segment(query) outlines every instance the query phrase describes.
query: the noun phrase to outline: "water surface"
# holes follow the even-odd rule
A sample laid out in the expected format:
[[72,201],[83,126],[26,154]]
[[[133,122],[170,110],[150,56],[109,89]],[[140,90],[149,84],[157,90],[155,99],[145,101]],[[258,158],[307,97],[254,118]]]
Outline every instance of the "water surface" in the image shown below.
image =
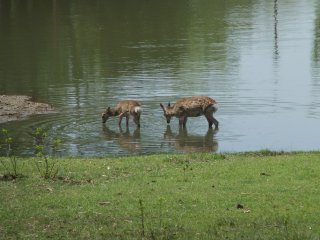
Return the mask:
[[[205,151],[210,152],[246,151],[266,149],[275,150],[319,150],[320,90],[320,4],[315,0],[270,1],[256,0],[224,1],[220,0],[178,1],[92,1],[12,1],[0,0],[0,94],[17,94],[30,95],[40,101],[52,103],[60,113],[31,117],[25,120],[0,125],[9,129],[19,146],[19,154],[32,154],[32,133],[37,126],[47,130],[51,139],[57,135],[64,143],[65,154],[91,156]],[[208,130],[206,119],[202,117],[189,119],[185,130],[179,129],[177,118],[168,127],[158,103],[176,102],[177,98],[194,95],[207,95],[217,99],[220,108],[215,117],[220,121],[219,131]],[[144,105],[140,130],[130,121],[129,129],[117,127],[117,119],[111,119],[103,126],[100,116],[105,107],[123,99],[137,99]]]

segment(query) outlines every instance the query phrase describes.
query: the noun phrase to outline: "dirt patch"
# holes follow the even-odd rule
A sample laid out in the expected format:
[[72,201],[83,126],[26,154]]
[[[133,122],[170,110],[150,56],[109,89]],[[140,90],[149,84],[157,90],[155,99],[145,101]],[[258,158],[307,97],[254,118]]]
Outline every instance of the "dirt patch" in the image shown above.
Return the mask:
[[55,109],[50,105],[45,103],[41,103],[33,101],[32,97],[28,96],[18,96],[14,95],[12,96],[4,95],[0,95],[0,123],[11,121],[24,119],[28,116],[38,114],[54,113]]
[[0,175],[0,181],[14,181],[17,177],[17,176],[10,174],[6,174],[4,175]]

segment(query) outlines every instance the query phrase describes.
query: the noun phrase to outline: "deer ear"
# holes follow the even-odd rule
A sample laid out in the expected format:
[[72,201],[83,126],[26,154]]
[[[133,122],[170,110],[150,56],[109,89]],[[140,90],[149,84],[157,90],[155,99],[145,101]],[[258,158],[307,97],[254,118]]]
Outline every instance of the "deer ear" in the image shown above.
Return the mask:
[[165,109],[162,103],[160,103],[160,106],[164,111]]

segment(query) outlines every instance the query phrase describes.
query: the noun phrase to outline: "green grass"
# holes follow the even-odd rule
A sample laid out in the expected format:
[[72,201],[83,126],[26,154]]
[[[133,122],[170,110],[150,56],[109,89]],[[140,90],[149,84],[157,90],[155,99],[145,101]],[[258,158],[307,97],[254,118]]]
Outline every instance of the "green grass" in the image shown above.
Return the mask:
[[[19,159],[18,170],[25,176],[12,181],[0,181],[0,239],[186,239],[320,239],[320,209],[319,205],[320,193],[320,152],[302,153],[277,153],[266,151],[253,153],[233,154],[203,154],[159,155],[107,158],[64,158],[59,160],[59,172],[55,180],[43,180],[37,171],[33,159],[29,158]],[[0,168],[0,174],[5,170]]]

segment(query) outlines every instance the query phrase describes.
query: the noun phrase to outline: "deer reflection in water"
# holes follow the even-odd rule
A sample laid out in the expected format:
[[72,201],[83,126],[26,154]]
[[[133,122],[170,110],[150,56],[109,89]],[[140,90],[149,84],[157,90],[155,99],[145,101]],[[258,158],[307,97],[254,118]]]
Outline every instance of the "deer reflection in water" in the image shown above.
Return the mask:
[[218,130],[216,129],[209,128],[207,132],[204,136],[194,135],[189,135],[187,129],[188,128],[179,128],[179,130],[178,134],[173,133],[169,124],[167,127],[164,133],[164,139],[174,143],[174,146],[177,151],[186,152],[216,152],[218,149],[218,142],[215,138],[214,136]]
[[116,131],[111,130],[105,125],[103,124],[102,126],[105,139],[109,141],[116,141],[120,148],[121,148],[128,151],[133,152],[141,148],[141,143],[140,128],[136,128],[131,135],[129,128],[127,126],[125,132],[120,126],[119,128],[119,132],[114,132]]

